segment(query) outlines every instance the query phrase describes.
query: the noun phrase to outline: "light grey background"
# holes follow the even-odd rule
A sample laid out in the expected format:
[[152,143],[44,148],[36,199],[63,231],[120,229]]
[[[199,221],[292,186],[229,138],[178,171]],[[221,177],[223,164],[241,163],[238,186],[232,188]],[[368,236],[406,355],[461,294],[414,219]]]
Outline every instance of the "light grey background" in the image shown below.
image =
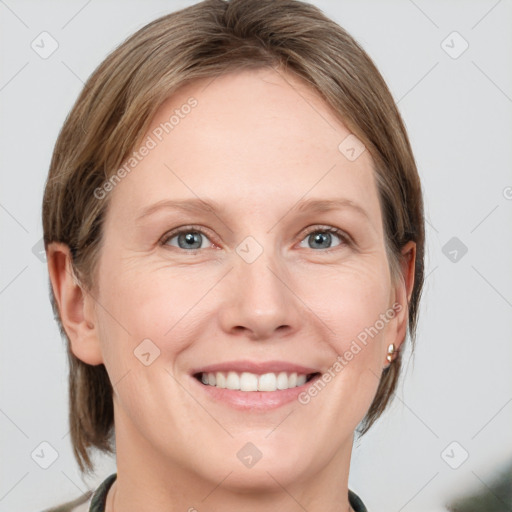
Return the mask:
[[[512,418],[512,171],[512,2],[504,0],[458,1],[326,1],[312,1],[344,27],[364,46],[386,79],[407,125],[424,187],[427,219],[427,277],[420,317],[416,355],[405,354],[404,376],[390,411],[354,447],[350,484],[372,511],[441,511],[444,499],[489,486],[499,468],[512,458],[511,422]],[[67,419],[67,364],[63,345],[49,305],[47,267],[37,256],[37,244],[42,236],[40,204],[53,147],[61,125],[88,76],[110,51],[135,30],[159,16],[195,2],[180,1],[0,1],[0,123],[1,153],[0,220],[2,239],[0,286],[1,341],[0,374],[0,511],[34,511],[73,498],[115,471],[115,461],[100,456],[96,479],[82,480],[71,452]],[[31,47],[32,41],[49,51],[52,40],[39,35],[45,30],[58,43],[58,49],[45,60]],[[51,462],[51,450],[40,442],[48,442],[59,456],[47,470],[37,464]],[[460,56],[465,40],[470,46]],[[455,246],[445,245],[456,236]],[[468,248],[462,256],[460,242]]]

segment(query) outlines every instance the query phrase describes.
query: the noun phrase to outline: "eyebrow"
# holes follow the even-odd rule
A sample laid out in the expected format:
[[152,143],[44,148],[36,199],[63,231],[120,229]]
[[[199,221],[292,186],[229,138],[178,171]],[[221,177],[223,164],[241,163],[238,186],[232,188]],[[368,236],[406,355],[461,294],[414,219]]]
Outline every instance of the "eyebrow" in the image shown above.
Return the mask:
[[338,199],[305,200],[300,200],[291,210],[303,211],[320,212],[330,211],[338,209],[351,209],[370,220],[370,217],[367,211],[360,205],[351,200],[343,198]]
[[[164,200],[156,202],[143,210],[136,220],[139,221],[159,211],[168,209],[173,210],[179,210],[198,213],[212,213],[221,214],[226,213],[226,207],[212,200],[205,200],[197,198],[182,200]],[[294,211],[318,213],[340,209],[350,209],[370,220],[368,212],[360,205],[346,198],[338,198],[334,199],[311,199],[307,200],[301,199],[287,212],[290,213]]]
[[225,207],[214,201],[208,201],[197,198],[190,198],[192,199],[180,200],[162,200],[157,202],[142,210],[141,214],[137,217],[137,221],[152,215],[157,212],[165,209],[178,210],[201,213],[203,212],[214,213],[221,213],[225,212]]

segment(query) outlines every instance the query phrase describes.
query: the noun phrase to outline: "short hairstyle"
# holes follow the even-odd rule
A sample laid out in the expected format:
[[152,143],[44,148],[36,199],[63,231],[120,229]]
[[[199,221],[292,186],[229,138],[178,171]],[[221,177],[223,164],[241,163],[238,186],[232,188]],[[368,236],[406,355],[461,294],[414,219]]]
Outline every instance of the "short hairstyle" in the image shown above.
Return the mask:
[[[70,248],[73,272],[84,290],[94,290],[98,257],[101,249],[103,223],[110,198],[98,198],[94,191],[113,175],[143,138],[156,111],[179,87],[197,79],[218,77],[229,72],[267,67],[293,74],[320,95],[340,121],[363,143],[373,159],[388,259],[393,280],[400,278],[401,250],[409,240],[416,243],[415,281],[408,307],[408,331],[414,348],[419,302],[424,280],[424,218],[421,186],[413,154],[403,121],[385,81],[366,52],[345,30],[312,5],[296,0],[206,0],[154,20],[136,32],[109,54],[91,75],[65,121],[55,145],[45,189],[42,210],[45,248],[52,242],[62,242]],[[89,451],[93,448],[113,454],[114,443],[112,387],[104,365],[88,365],[73,355],[50,284],[50,300],[62,335],[66,338],[69,367],[69,411],[70,433],[74,454],[82,473],[94,470]],[[375,397],[360,425],[360,436],[365,433],[385,409],[397,385],[401,364],[400,351],[393,363],[383,371]]]

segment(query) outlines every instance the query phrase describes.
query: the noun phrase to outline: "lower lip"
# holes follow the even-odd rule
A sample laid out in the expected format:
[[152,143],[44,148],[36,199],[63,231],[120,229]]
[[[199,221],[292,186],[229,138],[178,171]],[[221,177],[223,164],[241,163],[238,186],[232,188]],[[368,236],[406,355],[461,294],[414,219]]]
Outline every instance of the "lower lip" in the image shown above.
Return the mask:
[[298,400],[298,395],[304,391],[321,376],[317,375],[303,385],[285,390],[278,390],[270,392],[256,391],[248,392],[217,387],[203,384],[192,376],[192,380],[212,399],[226,404],[236,409],[243,410],[253,410],[262,411],[275,409],[294,401]]

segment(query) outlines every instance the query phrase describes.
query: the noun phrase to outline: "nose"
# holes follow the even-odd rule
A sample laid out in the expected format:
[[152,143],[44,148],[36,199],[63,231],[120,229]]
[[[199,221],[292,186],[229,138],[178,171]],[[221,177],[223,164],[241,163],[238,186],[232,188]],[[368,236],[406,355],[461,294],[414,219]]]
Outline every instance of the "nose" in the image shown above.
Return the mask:
[[289,335],[299,329],[301,302],[294,293],[290,282],[290,276],[283,264],[279,264],[264,252],[255,261],[249,263],[238,257],[235,262],[235,266],[224,283],[227,298],[219,311],[221,326],[224,331],[232,335],[245,336],[252,340],[265,340],[273,337]]

